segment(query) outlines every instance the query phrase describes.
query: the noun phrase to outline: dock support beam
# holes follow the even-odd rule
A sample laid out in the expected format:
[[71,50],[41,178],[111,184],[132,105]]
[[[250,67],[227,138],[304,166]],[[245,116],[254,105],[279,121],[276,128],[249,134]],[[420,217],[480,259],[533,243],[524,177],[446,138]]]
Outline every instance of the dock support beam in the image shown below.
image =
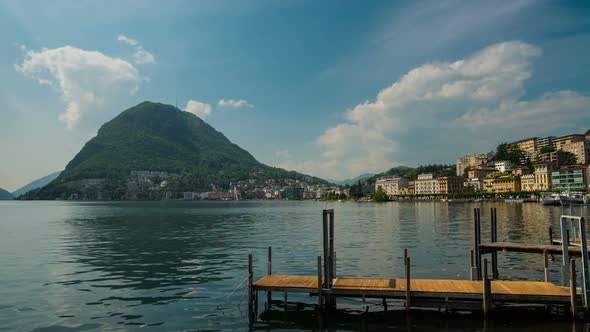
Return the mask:
[[570,265],[570,295],[571,301],[570,308],[573,320],[576,320],[577,310],[577,294],[576,281],[575,260],[571,258]]
[[318,300],[318,310],[321,310],[323,301],[322,296],[322,270],[321,266],[322,264],[322,260],[321,256],[317,256],[317,270],[318,268],[317,274],[318,280],[317,284]]
[[544,280],[545,282],[549,282],[549,271],[548,258],[548,254],[546,249],[543,250],[544,262]]
[[253,312],[254,312],[253,307],[253,271],[252,254],[249,254],[248,257],[248,305],[249,319],[250,323],[252,322],[254,317]]
[[[267,273],[268,275],[272,275],[272,248],[270,245],[268,248],[268,254],[267,269]],[[272,293],[271,291],[267,291],[267,309],[270,309],[271,307],[272,297]]]
[[[405,269],[406,289],[406,310],[409,312],[411,305],[411,286],[410,265],[410,257],[406,257],[405,260]],[[404,252],[407,254],[407,251]]]
[[567,286],[569,279],[569,248],[568,250],[569,242],[569,232],[567,228],[567,224],[566,219],[562,217],[560,221],[561,225],[562,250],[562,282],[563,286]]
[[491,282],[488,277],[487,264],[487,259],[484,259],[483,266],[483,310],[484,320],[487,320],[489,318],[489,314],[491,310]]
[[[496,208],[491,208],[491,241],[492,243],[497,242],[497,219]],[[495,251],[491,253],[492,267],[492,277],[493,279],[497,279],[499,278],[497,261],[498,255],[496,251]]]
[[471,249],[470,252],[470,280],[473,281],[477,279],[477,269],[475,265],[475,253],[473,249]]
[[474,243],[475,261],[475,265],[477,272],[477,279],[481,281],[481,255],[479,245],[480,247],[481,241],[480,216],[480,208],[474,208]]
[[[324,268],[324,278],[323,283],[325,288],[331,289],[334,276],[335,267],[334,256],[334,209],[328,209],[323,211],[323,242],[324,260],[323,264]],[[328,295],[323,297],[324,306],[327,307],[334,308],[336,304],[335,297]]]

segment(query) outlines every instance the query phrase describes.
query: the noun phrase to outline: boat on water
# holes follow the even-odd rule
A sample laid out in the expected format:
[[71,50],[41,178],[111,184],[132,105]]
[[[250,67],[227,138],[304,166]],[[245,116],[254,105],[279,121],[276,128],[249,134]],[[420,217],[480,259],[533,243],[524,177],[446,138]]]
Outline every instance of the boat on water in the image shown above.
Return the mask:
[[560,194],[560,198],[562,205],[586,205],[590,203],[589,197],[580,192],[563,192]]
[[541,193],[539,202],[544,205],[561,205],[561,199],[559,194],[558,193],[544,192],[545,193]]

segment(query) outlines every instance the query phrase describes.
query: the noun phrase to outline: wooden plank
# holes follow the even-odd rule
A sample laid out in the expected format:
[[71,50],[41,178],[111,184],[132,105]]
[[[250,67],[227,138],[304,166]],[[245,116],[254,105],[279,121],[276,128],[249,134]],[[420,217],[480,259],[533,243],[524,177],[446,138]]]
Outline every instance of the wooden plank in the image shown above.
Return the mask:
[[[497,242],[493,243],[482,243],[479,247],[482,252],[508,251],[512,252],[535,253],[544,254],[542,253],[546,250],[548,254],[561,254],[563,251],[562,246],[525,243],[505,242]],[[582,253],[579,247],[568,246],[568,251],[570,255],[576,255],[578,256]]]
[[[536,281],[508,281],[492,280],[491,285],[491,294],[516,298],[521,297],[552,297],[569,299],[570,295],[570,288],[557,286],[551,283]],[[336,293],[340,291],[359,294],[363,293],[380,294],[386,296],[390,293],[399,293],[400,296],[404,296],[407,289],[407,279],[347,277],[334,278],[333,289]],[[442,297],[449,294],[482,295],[482,281],[433,279],[411,279],[409,286],[413,297],[417,294],[438,294]],[[254,287],[258,289],[298,289],[311,293],[317,293],[319,278],[315,276],[300,276],[278,275],[266,275],[254,283]]]

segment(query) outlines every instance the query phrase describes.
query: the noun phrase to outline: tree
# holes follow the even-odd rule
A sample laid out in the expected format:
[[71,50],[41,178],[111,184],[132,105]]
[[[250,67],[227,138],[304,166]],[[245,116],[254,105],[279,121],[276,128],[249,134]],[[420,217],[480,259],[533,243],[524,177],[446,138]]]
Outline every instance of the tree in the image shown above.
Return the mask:
[[357,184],[352,185],[350,189],[350,194],[352,198],[358,199],[362,197],[363,197],[362,186],[360,179],[357,183]]
[[546,146],[542,147],[539,151],[540,154],[554,152],[555,150],[555,148],[551,146]]
[[379,186],[375,192],[373,198],[373,200],[377,202],[381,202],[388,201],[388,198],[386,194],[380,186]]
[[564,165],[573,165],[577,164],[577,156],[574,154],[570,152],[565,152]]
[[464,178],[468,178],[470,176],[468,176],[470,168],[470,166],[468,166],[464,168],[463,172],[463,176]]

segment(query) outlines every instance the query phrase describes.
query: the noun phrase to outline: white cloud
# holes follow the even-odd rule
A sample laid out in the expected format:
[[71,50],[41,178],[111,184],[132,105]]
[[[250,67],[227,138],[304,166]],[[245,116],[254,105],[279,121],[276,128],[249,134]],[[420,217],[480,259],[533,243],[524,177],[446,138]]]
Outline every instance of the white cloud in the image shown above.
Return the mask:
[[238,100],[230,99],[226,100],[224,99],[220,99],[218,103],[219,108],[220,107],[232,107],[236,108],[243,107],[254,108],[254,106],[243,99]]
[[[524,101],[526,93],[524,82],[532,76],[532,61],[542,53],[539,48],[523,42],[515,41],[491,45],[472,55],[458,61],[430,63],[413,69],[391,85],[380,91],[375,100],[361,103],[345,113],[346,121],[327,129],[316,141],[317,146],[323,150],[323,159],[337,165],[330,172],[344,176],[354,176],[367,171],[381,171],[403,162],[413,164],[436,162],[452,162],[459,154],[490,150],[499,142],[535,135],[541,135],[552,130],[575,127],[577,121],[590,120],[590,96],[575,91],[564,91],[550,92],[540,97]],[[324,176],[323,161],[292,165],[298,170]]]
[[98,51],[89,51],[70,46],[65,46],[60,48],[50,49],[43,49],[37,52],[32,50],[28,51],[22,64],[15,66],[16,70],[24,75],[34,79],[40,84],[52,86],[60,93],[62,98],[67,105],[66,111],[59,116],[60,120],[64,121],[69,129],[75,128],[84,113],[90,113],[101,110],[111,101],[123,95],[135,93],[139,87],[141,80],[139,72],[133,65],[121,59],[110,57]]
[[288,150],[286,149],[284,150],[276,151],[275,154],[276,157],[287,159],[291,158],[291,156]]
[[184,111],[192,113],[202,118],[206,118],[211,112],[211,105],[206,103],[204,103],[194,100],[190,99],[187,103],[184,109]]
[[135,52],[133,56],[134,62],[136,64],[152,64],[156,63],[155,57],[151,53],[144,49],[144,47],[136,40],[128,37],[124,35],[120,34],[116,39],[120,41],[135,48]]
[[137,40],[132,39],[127,37],[127,36],[120,34],[122,35],[118,35],[117,39],[122,42],[129,45],[134,46],[138,45],[138,44]]

